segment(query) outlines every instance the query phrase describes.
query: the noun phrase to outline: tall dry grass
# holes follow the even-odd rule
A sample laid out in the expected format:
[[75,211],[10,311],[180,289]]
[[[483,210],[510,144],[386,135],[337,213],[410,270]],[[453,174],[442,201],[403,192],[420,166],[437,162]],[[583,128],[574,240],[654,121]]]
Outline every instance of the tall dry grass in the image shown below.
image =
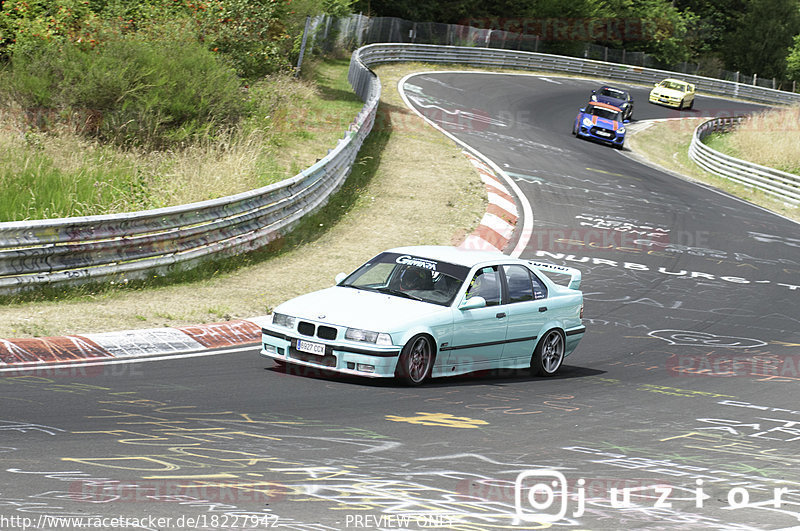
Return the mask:
[[800,174],[800,105],[788,108],[772,110],[750,116],[733,132],[728,135],[723,145],[728,153],[738,158],[791,173]]
[[[342,135],[362,104],[354,97],[348,101],[326,98],[324,91],[344,91],[349,88],[345,79],[338,79],[328,87],[286,75],[273,75],[249,86],[250,115],[234,130],[216,131],[211,137],[166,150],[150,150],[99,143],[81,136],[72,123],[54,123],[46,131],[32,131],[26,122],[24,112],[7,108],[0,116],[0,221],[9,221],[117,213],[172,206],[217,198],[262,187],[295,175],[324,156]],[[321,76],[343,69],[341,65],[322,64],[317,66]]]

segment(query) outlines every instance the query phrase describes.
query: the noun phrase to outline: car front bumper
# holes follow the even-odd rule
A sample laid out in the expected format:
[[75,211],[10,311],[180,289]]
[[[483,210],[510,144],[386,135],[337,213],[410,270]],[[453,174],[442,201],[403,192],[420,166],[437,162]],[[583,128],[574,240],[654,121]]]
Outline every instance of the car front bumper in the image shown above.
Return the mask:
[[649,102],[676,108],[680,107],[683,98],[678,98],[662,95],[655,94],[651,93],[649,97]]
[[602,134],[598,134],[594,131],[596,127],[588,128],[585,125],[581,124],[578,135],[585,138],[588,138],[618,146],[624,145],[625,134],[620,134],[615,131],[609,130],[603,130],[608,132],[610,136],[606,136]]
[[[394,378],[401,347],[395,346],[379,346],[367,343],[322,341],[317,338],[308,338],[271,329],[264,327],[262,331],[262,346],[260,355],[277,361],[341,373],[376,378]],[[317,355],[297,350],[298,340],[309,341],[326,346],[324,355]]]

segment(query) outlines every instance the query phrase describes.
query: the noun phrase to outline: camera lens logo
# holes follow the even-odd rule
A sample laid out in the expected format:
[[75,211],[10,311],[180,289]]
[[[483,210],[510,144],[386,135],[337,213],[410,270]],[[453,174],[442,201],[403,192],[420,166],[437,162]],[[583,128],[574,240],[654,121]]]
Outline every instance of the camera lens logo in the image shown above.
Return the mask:
[[[526,471],[519,474],[515,482],[515,505],[516,517],[520,520],[526,522],[555,522],[564,518],[567,510],[567,483],[566,478],[561,472],[550,470],[540,470],[538,471]],[[554,513],[554,504],[558,504],[558,511]]]

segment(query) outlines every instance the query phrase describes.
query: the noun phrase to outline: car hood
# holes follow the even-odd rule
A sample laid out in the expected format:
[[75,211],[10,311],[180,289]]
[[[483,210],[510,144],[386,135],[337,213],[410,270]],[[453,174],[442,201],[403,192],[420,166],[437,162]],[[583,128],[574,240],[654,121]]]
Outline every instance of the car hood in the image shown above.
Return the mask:
[[621,122],[613,120],[606,119],[595,115],[587,114],[582,114],[581,120],[588,118],[595,125],[600,126],[605,128],[609,128],[616,131],[622,124]]
[[275,312],[317,322],[323,322],[336,326],[359,328],[379,332],[397,332],[402,330],[407,323],[447,310],[448,307],[365,290],[335,286],[326,289],[299,296],[278,306]]
[[667,96],[672,97],[683,97],[686,93],[682,91],[663,87],[654,87],[653,92],[659,95]]

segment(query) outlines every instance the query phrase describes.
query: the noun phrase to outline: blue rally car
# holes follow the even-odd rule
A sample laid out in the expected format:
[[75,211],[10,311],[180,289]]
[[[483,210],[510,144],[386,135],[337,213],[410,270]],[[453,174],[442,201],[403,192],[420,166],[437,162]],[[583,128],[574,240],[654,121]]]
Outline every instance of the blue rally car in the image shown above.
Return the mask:
[[619,149],[623,148],[625,136],[625,125],[630,121],[623,119],[622,110],[611,105],[598,102],[589,102],[586,107],[580,109],[574,123],[572,133],[579,137],[588,138],[608,143]]
[[599,89],[592,91],[591,101],[596,102],[605,103],[617,107],[623,111],[623,119],[632,120],[633,106],[634,103],[628,91],[609,86],[603,86]]

